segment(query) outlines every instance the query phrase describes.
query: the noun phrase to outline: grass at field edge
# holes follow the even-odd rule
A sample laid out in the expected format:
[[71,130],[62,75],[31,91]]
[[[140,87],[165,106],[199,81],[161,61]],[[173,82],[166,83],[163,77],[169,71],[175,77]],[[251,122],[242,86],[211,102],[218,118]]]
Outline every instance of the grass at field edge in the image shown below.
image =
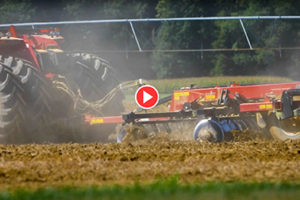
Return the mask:
[[[223,76],[221,77],[199,77],[183,78],[167,79],[147,80],[147,84],[153,85],[158,90],[160,94],[160,98],[167,97],[165,96],[171,95],[174,90],[177,90],[183,87],[187,87],[193,84],[198,87],[214,87],[217,85],[229,85],[232,81],[241,84],[258,84],[275,83],[292,82],[293,80],[287,77],[267,76]],[[135,89],[125,91],[125,101],[128,102],[134,101]]]
[[300,183],[273,183],[269,182],[257,183],[251,183],[235,182],[229,183],[215,182],[200,184],[191,184],[185,185],[179,184],[176,176],[175,176],[166,180],[158,180],[151,184],[145,185],[136,184],[128,186],[107,186],[99,187],[95,186],[89,187],[76,187],[66,186],[58,188],[44,188],[33,191],[23,189],[19,189],[0,193],[0,199],[10,200],[15,199],[33,199],[37,200],[41,199],[45,200],[60,199],[88,199],[92,200],[97,199],[131,199],[129,200],[140,199],[197,199],[201,198],[208,199],[287,199],[300,199]]

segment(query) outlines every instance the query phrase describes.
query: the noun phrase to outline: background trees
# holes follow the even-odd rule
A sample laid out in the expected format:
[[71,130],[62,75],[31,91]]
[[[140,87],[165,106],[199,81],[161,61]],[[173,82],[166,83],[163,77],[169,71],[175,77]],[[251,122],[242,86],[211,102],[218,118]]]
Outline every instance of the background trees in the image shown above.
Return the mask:
[[[142,53],[130,52],[137,49],[129,24],[110,24],[61,26],[61,31],[66,40],[64,48],[68,50],[87,50],[96,53],[112,62],[114,66],[117,66],[123,79],[133,79],[139,77],[147,78],[182,77],[188,76],[266,74],[289,75],[297,78],[300,74],[300,63],[298,51],[284,50],[279,47],[297,47],[300,43],[300,25],[299,20],[244,20],[253,48],[260,48],[254,51],[229,51],[207,52],[166,52]],[[251,0],[253,1],[221,0],[212,1],[206,0],[183,0],[179,1],[169,0],[134,0],[130,1],[122,0],[55,0],[49,1],[27,0],[1,0],[0,5],[0,23],[26,22],[33,21],[83,20],[94,19],[137,18],[172,17],[221,16],[268,15],[299,15],[300,7],[300,2],[296,0],[280,1],[265,0],[261,1]],[[209,49],[248,48],[248,44],[238,21],[187,21],[183,22],[141,23],[134,24],[143,49],[169,50],[180,49]],[[265,48],[280,48],[275,50],[266,50]]]

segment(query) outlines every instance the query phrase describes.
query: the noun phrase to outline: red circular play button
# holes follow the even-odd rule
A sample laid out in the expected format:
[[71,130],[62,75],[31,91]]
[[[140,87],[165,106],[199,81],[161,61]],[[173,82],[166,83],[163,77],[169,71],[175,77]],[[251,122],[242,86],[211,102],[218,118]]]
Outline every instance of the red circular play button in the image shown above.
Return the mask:
[[156,88],[150,85],[144,85],[137,90],[135,94],[135,100],[139,107],[143,108],[144,109],[150,109],[156,106],[159,100],[159,94]]

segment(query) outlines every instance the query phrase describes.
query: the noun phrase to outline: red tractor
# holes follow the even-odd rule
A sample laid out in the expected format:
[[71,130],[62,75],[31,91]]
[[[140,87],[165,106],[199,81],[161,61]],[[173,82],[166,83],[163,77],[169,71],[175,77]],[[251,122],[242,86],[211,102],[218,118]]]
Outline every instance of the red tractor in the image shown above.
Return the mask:
[[[21,138],[20,142],[29,142],[36,141],[34,134],[36,130],[41,129],[45,132],[48,132],[44,129],[53,129],[57,128],[58,124],[65,124],[70,120],[74,121],[78,119],[78,123],[82,122],[80,112],[88,112],[100,115],[105,114],[119,114],[123,108],[120,103],[114,103],[115,99],[119,102],[122,98],[120,93],[112,95],[110,95],[111,90],[119,85],[119,80],[114,76],[113,70],[108,62],[94,55],[83,53],[66,52],[61,49],[60,45],[64,38],[59,35],[58,29],[40,29],[38,33],[17,33],[12,25],[7,33],[0,33],[0,130],[0,134],[5,142],[13,142],[17,141]],[[89,104],[90,102],[102,103],[101,110],[93,110]],[[109,95],[110,101],[103,102],[107,97]],[[51,127],[50,124],[56,124]],[[112,110],[110,106],[114,106]],[[108,129],[112,129],[111,125]]]

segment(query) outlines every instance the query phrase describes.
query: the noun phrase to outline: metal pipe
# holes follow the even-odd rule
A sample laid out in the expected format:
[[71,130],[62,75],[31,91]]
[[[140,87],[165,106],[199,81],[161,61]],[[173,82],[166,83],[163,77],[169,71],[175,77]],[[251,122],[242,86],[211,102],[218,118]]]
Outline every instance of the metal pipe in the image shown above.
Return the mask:
[[131,27],[131,29],[132,31],[136,42],[140,53],[142,50],[140,46],[140,44],[136,34],[135,30],[131,21],[129,23]]
[[152,22],[173,21],[197,21],[218,20],[258,20],[262,19],[266,20],[279,19],[300,19],[300,16],[228,16],[224,17],[194,17],[172,18],[154,18],[132,19],[123,19],[95,20],[91,20],[71,21],[67,21],[45,22],[36,22],[22,23],[0,24],[0,27],[8,27],[12,25],[17,26],[40,26],[57,25],[61,25],[82,24],[88,24],[109,23],[118,23],[139,22]]
[[[160,52],[168,53],[187,52],[225,52],[244,51],[252,51],[248,48],[216,48],[214,49],[147,49],[142,50],[141,54],[142,53],[151,53],[155,52],[162,53]],[[300,50],[300,46],[296,46],[294,47],[274,47],[268,48],[270,47],[262,48],[252,48],[252,50],[256,50],[254,51],[262,50],[266,50],[279,51],[283,50],[292,51],[298,51]],[[82,50],[82,52],[93,53],[136,53],[141,52],[138,50],[106,50],[92,51]],[[78,52],[78,51],[79,50],[75,51]],[[74,51],[69,51],[72,52]]]
[[239,20],[242,27],[244,33],[249,46],[252,51],[253,49],[248,36],[245,28],[243,22],[241,18],[240,20]]

